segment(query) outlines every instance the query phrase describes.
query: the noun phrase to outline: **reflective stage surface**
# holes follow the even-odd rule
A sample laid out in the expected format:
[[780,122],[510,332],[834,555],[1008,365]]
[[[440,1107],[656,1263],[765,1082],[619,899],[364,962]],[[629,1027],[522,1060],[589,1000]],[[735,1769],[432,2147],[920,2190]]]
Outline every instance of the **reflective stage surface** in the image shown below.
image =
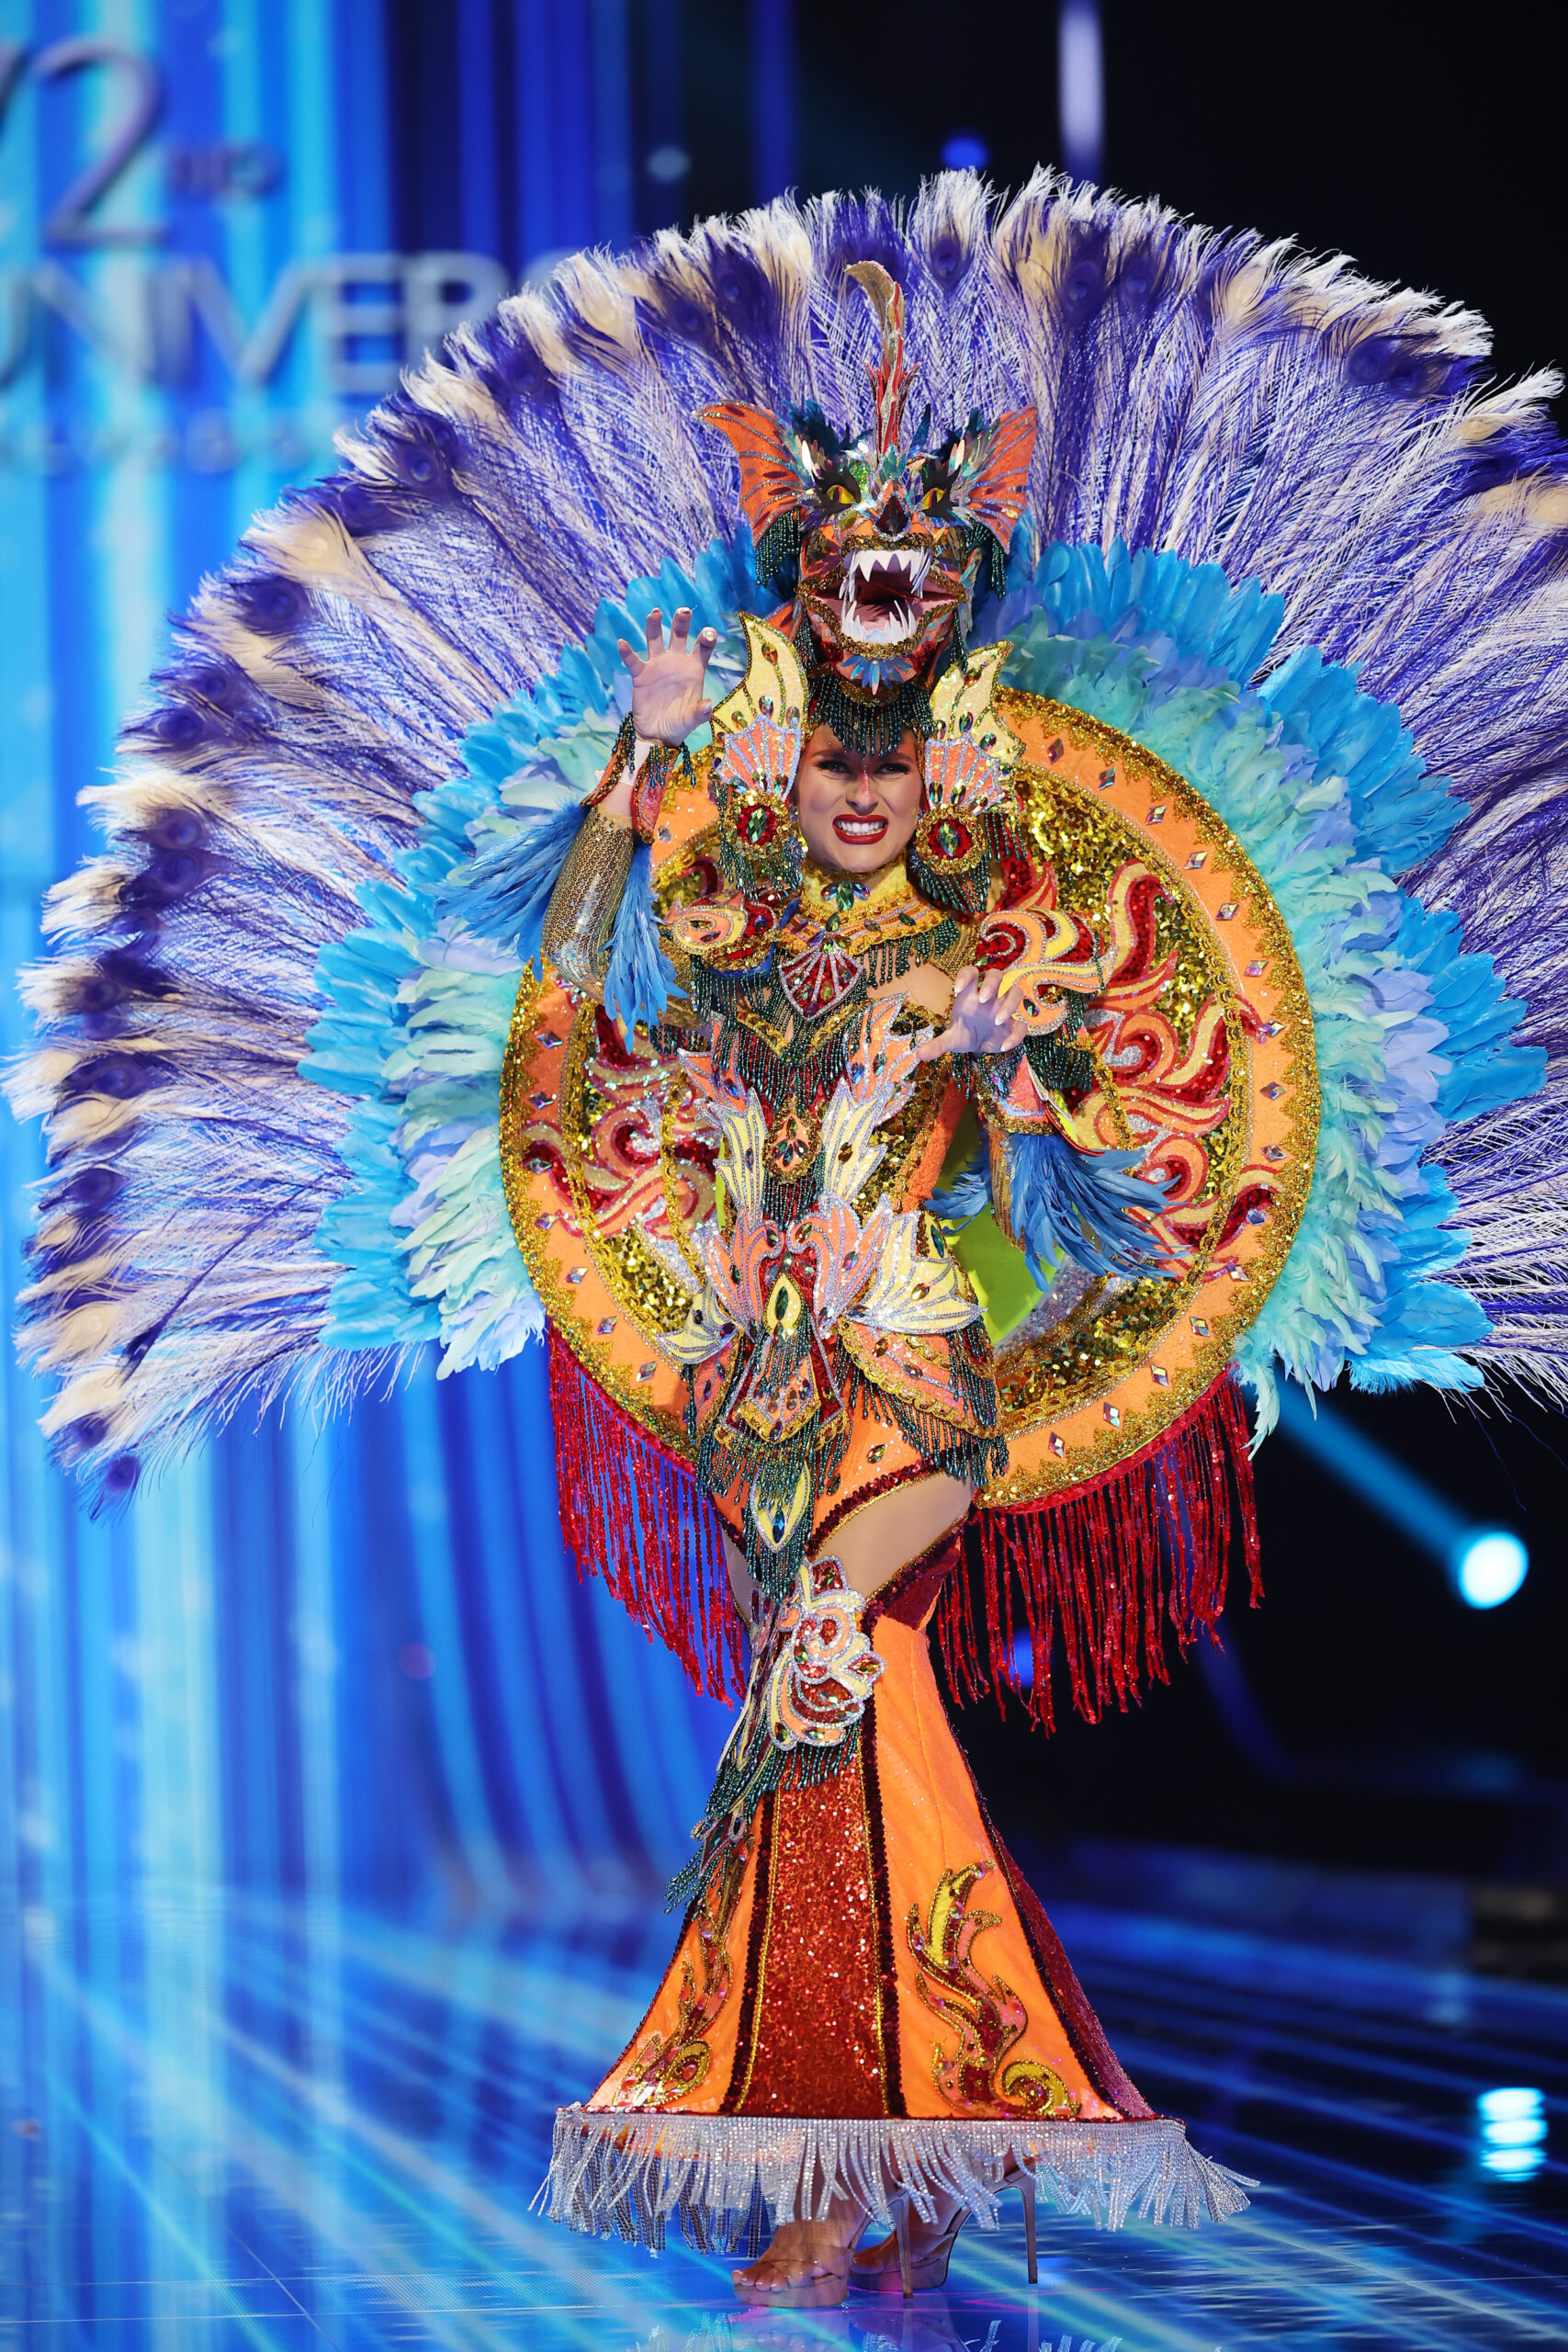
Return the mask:
[[531,1920],[448,1927],[233,1899],[106,1905],[5,1923],[6,2037],[0,2135],[0,2330],[20,2344],[126,2347],[529,2346],[532,2352],[776,2352],[818,2345],[982,2352],[1209,2352],[1258,2343],[1292,2346],[1507,2347],[1568,2337],[1567,1994],[1252,1934],[1058,1904],[1056,1920],[1129,2071],[1158,2106],[1187,2115],[1199,2146],[1266,2184],[1247,2216],[1192,2235],[1134,2225],[1115,2235],[1043,2215],[1040,2287],[1027,2289],[1018,2201],[997,2235],[963,2235],[947,2292],[904,2303],[860,2297],[837,2314],[748,2316],[730,2298],[726,2266],[674,2249],[661,2257],[576,2239],[531,2215],[555,2105],[589,2088],[632,2030],[672,1938],[656,1909],[538,1907]]

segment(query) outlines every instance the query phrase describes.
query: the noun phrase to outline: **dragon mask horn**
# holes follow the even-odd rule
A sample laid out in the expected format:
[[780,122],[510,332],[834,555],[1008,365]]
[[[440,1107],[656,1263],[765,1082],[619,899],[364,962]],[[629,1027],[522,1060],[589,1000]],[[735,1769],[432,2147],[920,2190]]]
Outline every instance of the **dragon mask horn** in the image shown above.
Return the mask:
[[876,314],[882,342],[877,364],[868,369],[876,402],[875,450],[878,457],[885,457],[898,445],[905,402],[914,376],[905,360],[905,307],[902,288],[880,264],[867,261],[850,266],[847,274],[864,288]]

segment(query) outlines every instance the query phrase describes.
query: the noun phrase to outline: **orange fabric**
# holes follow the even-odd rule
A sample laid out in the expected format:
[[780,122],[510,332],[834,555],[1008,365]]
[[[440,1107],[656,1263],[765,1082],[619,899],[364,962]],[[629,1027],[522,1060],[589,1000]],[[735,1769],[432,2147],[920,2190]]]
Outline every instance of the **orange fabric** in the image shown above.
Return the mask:
[[[926,1645],[936,1569],[960,1551],[952,1541],[925,1555],[873,1602],[866,1621],[884,1669],[863,1719],[859,1757],[818,1785],[780,1792],[761,1806],[728,1908],[713,1891],[686,1922],[672,1963],[633,2043],[588,2103],[597,2109],[962,2118],[1028,2113],[1105,2118],[1150,2112],[1117,2065],[1040,1908],[997,1841],[942,1706]],[[722,1917],[722,1967],[715,1963],[715,1917]]]
[[907,1211],[924,1207],[936,1185],[948,1153],[969,1103],[969,1096],[954,1080],[950,1079],[921,1154],[907,1172],[902,1195],[896,1205]]
[[[734,1906],[716,1945],[723,1961],[722,1992],[702,1931],[716,1907],[713,1892],[689,1914],[671,1963],[629,2044],[591,2100],[591,2106],[630,2109],[674,2108],[684,2113],[720,2113],[735,2068],[737,2031],[743,2007],[744,1977],[757,1883],[756,1854],[768,1825],[761,1816],[752,1824],[747,1862]],[[660,2072],[668,2073],[671,2053],[692,2052],[699,2045],[704,2054],[687,2064],[701,2066],[700,2080],[671,2091]],[[706,1994],[712,2004],[712,2018],[693,2016]]]
[[[937,2086],[938,2052],[952,2059],[956,2038],[951,2027],[917,1991],[921,1972],[909,1947],[910,1920],[924,1924],[943,1875],[958,1876],[978,1862],[985,1871],[973,1889],[969,1910],[995,1917],[974,1939],[970,1958],[975,1977],[1015,1993],[1027,2016],[1027,2028],[1007,2048],[1004,2064],[1040,2060],[1065,2085],[1082,2117],[1113,2117],[1120,2111],[1099,2098],[1059,2019],[1040,1974],[969,1773],[952,1733],[933,1675],[924,1628],[911,1628],[884,1615],[872,1634],[885,1668],[876,1690],[875,1768],[887,1860],[887,1907],[897,1982],[897,2041],[904,2114],[945,2117],[963,2111]],[[998,2096],[981,2111],[1006,2114],[1007,2104]]]

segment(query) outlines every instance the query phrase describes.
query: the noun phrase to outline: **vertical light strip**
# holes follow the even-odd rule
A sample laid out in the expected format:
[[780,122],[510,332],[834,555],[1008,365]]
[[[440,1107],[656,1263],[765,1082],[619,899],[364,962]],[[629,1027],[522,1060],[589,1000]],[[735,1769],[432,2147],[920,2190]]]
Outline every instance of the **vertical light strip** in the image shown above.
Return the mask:
[[427,1360],[399,1394],[398,1412],[412,1561],[423,1640],[434,1657],[434,1669],[425,1686],[437,1731],[437,1751],[452,1815],[461,1838],[461,1854],[485,1897],[504,1900],[510,1892],[506,1871],[497,1848],[469,1699],[468,1665],[456,1590],[457,1574],[479,1574],[479,1562],[458,1562],[453,1553],[446,1473],[436,1417],[434,1363]]
[[[221,42],[222,138],[233,142],[263,142],[283,149],[276,89],[265,52],[267,17],[262,0],[224,0]],[[265,387],[233,380],[225,389],[243,457],[231,474],[226,541],[207,560],[220,562],[254,513],[276,495],[282,474],[268,447],[272,400]],[[297,240],[278,237],[265,204],[231,203],[221,209],[220,239],[226,279],[237,311],[249,329],[261,317],[272,284]],[[293,155],[288,155],[282,210],[290,226],[297,205]]]
[[482,1595],[489,1648],[488,1680],[497,1716],[490,1733],[505,1768],[521,1851],[543,1877],[556,1880],[571,1869],[574,1858],[557,1785],[558,1766],[548,1751],[542,1687],[561,1671],[561,1642],[535,1640],[530,1632],[529,1592],[545,1577],[561,1577],[562,1563],[541,1554],[531,1543],[519,1504],[524,1487],[537,1482],[537,1434],[528,1460],[519,1464],[511,1439],[508,1393],[525,1368],[512,1364],[502,1374],[470,1379],[457,1392],[469,1437],[471,1473],[467,1513],[478,1544],[463,1569]]
[[[219,1883],[225,1866],[211,1532],[211,1463],[200,1455],[172,1467],[136,1496],[130,1516],[130,1555],[133,1563],[141,1706],[139,1864],[143,1880],[168,1886]],[[172,552],[184,486],[141,464],[109,466],[91,538],[94,582],[102,596],[96,626],[106,698],[98,715],[98,735],[106,745],[145,693],[144,681],[166,649],[165,614],[179,590]],[[197,2082],[209,2103],[214,2054],[197,2041],[185,2057],[194,2014],[218,1995],[220,1981],[209,1940],[182,1935],[169,1951],[155,1903],[149,1906],[141,1989],[153,2051],[182,2048],[168,2095],[188,2102]],[[104,0],[98,27],[127,48],[159,60],[181,29],[174,8],[166,28],[158,0]],[[109,379],[110,423],[150,443],[177,420],[178,404],[151,381],[139,388]],[[104,257],[87,275],[119,293],[116,307],[134,315],[137,286],[156,249]],[[143,157],[120,198],[149,218],[159,203],[153,153]],[[164,2086],[155,2063],[145,2088],[154,2109],[163,2104]],[[172,2343],[174,2328],[159,2315],[151,2331],[155,2344]],[[75,1660],[78,1671],[92,1670],[91,1651]]]
[[[683,209],[683,187],[690,165],[684,146],[681,0],[644,0],[642,14],[644,51],[640,94],[644,151],[634,159],[634,182],[658,207],[648,225],[655,227],[678,220]],[[648,164],[656,158],[660,168],[649,175]]]
[[[0,469],[0,601],[6,616],[0,647],[0,933],[6,976],[38,952],[38,897],[56,872],[52,783],[55,708],[52,686],[51,601],[43,591],[49,492],[40,465],[26,461],[41,439],[47,419],[39,370],[22,374],[4,394],[12,430]],[[6,1490],[0,1526],[0,1855],[6,1892],[26,1905],[31,1899],[29,1783],[36,1779],[34,1602],[57,1556],[43,1450],[35,1426],[42,1392],[6,1345],[0,1369],[0,1418]],[[41,162],[36,99],[18,88],[7,108],[0,151],[0,197],[10,217],[10,237],[25,255],[38,251]],[[29,1187],[43,1165],[38,1135],[0,1112],[0,1241],[7,1306],[22,1277],[21,1243],[30,1217]],[[0,994],[0,1041],[8,1058],[27,1043],[29,1023],[10,986]],[[19,2002],[20,1952],[14,1936],[0,1939],[0,1996]],[[29,9],[6,35],[29,40],[38,32]]]
[[633,229],[630,93],[628,73],[626,0],[592,0],[594,205],[596,239],[620,247],[629,241]]
[[1104,129],[1103,66],[1101,33],[1098,0],[1060,0],[1058,21],[1058,104],[1062,160],[1067,171],[1077,177],[1098,181],[1101,168]]
[[[188,1883],[222,1876],[210,1550],[208,1536],[211,1477],[198,1458],[174,1466],[139,1493],[132,1506],[140,1650],[143,1660],[141,1867],[152,1876]],[[167,472],[124,462],[107,467],[95,501],[89,547],[102,696],[96,721],[106,753],[120,719],[142,699],[145,678],[165,649],[164,615],[175,594],[169,552],[172,493]],[[158,389],[94,371],[102,389],[96,423],[145,447],[166,425],[169,406]],[[157,57],[164,48],[155,0],[101,0],[94,28],[130,50]],[[117,311],[133,315],[147,254],[106,252],[88,266],[87,276]],[[150,164],[142,163],[116,199],[145,219],[153,215],[160,195]],[[96,131],[103,137],[116,99],[106,88],[97,100]],[[100,1524],[82,1529],[85,1552],[104,1540]],[[92,1647],[76,1663],[91,1676],[97,1664]]]
[[552,151],[556,197],[555,243],[571,248],[592,243],[595,235],[595,157],[593,138],[592,29],[589,12],[579,5],[552,10],[549,99],[553,119],[561,135],[555,139]]
[[339,1754],[341,1649],[334,1610],[334,1517],[332,1473],[334,1446],[327,1434],[312,1429],[305,1412],[291,1415],[287,1426],[294,1501],[295,1621],[292,1629],[306,1888],[311,1896],[333,1901],[341,1895]]
[[515,116],[518,155],[519,252],[524,271],[561,243],[555,181],[555,108],[553,84],[555,12],[548,0],[513,0],[514,33]]
[[458,157],[460,232],[463,247],[469,252],[488,255],[497,254],[499,228],[497,126],[494,22],[495,0],[457,0],[457,27],[460,150]]

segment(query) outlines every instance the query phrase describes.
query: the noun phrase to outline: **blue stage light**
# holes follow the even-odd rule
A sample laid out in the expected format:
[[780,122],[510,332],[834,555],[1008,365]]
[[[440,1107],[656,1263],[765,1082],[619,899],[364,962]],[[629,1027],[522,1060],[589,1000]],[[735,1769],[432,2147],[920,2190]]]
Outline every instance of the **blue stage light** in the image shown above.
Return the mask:
[[1542,2092],[1529,2086],[1503,2086],[1480,2094],[1476,2101],[1482,2143],[1481,2159],[1483,2168],[1505,2177],[1523,2178],[1534,2173],[1544,2163],[1548,2132]]
[[1413,1543],[1443,1564],[1457,1594],[1472,1608],[1499,1606],[1521,1588],[1528,1569],[1529,1555],[1522,1540],[1511,1531],[1468,1522],[1454,1505],[1319,1398],[1314,1400],[1289,1383],[1283,1383],[1280,1401],[1280,1430],[1287,1438]]
[[959,130],[950,134],[942,150],[942,161],[944,167],[953,170],[983,170],[989,160],[989,152],[986,141],[979,133],[971,130]]
[[1483,1527],[1469,1532],[1451,1555],[1451,1574],[1457,1590],[1469,1606],[1478,1609],[1492,1609],[1511,1598],[1524,1583],[1529,1565],[1526,1545],[1510,1531]]

